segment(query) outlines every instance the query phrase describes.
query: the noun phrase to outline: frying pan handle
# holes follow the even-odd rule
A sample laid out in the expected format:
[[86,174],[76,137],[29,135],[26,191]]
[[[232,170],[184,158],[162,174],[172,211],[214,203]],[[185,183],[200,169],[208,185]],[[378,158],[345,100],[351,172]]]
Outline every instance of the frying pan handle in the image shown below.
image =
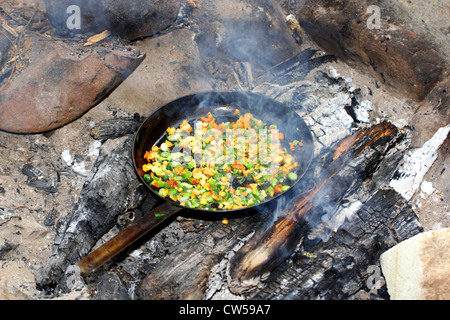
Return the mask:
[[82,273],[89,273],[100,267],[151,230],[167,219],[183,209],[183,208],[172,205],[166,202],[154,209],[149,213],[130,225],[113,238],[91,253],[78,262],[78,266]]

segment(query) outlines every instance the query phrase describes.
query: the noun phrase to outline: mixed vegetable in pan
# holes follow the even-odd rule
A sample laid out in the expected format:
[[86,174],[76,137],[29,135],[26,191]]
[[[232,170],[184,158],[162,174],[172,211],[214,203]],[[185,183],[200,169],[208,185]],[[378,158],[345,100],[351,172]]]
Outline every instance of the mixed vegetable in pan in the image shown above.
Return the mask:
[[218,123],[216,118],[211,112],[192,124],[185,120],[176,128],[169,127],[162,140],[144,154],[147,163],[142,166],[145,181],[158,189],[159,196],[169,198],[185,207],[210,210],[232,210],[256,205],[288,190],[297,179],[296,169],[299,165],[289,152],[301,147],[301,141],[288,142],[289,148],[281,148],[284,135],[275,125],[268,125],[261,120],[256,119],[249,113],[242,115],[237,108],[234,113],[234,122],[229,121]]

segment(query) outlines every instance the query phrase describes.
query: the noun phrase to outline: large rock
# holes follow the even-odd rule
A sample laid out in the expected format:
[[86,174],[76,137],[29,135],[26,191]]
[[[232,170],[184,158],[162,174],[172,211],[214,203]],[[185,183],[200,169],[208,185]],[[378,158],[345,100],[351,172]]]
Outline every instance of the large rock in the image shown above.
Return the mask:
[[[114,32],[124,38],[131,39],[152,35],[166,28],[174,22],[180,10],[180,0],[166,0],[162,1],[152,0],[140,1],[142,0],[45,0],[47,15],[50,21],[60,34],[75,33],[96,33],[104,31],[106,29]],[[81,20],[80,29],[69,29],[66,22],[73,13],[67,9],[73,5],[79,6],[80,10]]]
[[78,47],[69,42],[59,41],[51,41],[37,36],[31,39],[33,44],[29,51],[33,53],[28,66],[16,72],[11,81],[0,94],[0,130],[18,133],[35,133],[48,131],[62,126],[74,120],[95,105],[119,85],[143,60],[145,56],[138,51],[130,48],[111,49],[98,46],[84,49],[82,45]]
[[382,271],[386,281],[389,294],[392,300],[422,300],[427,299],[434,300],[438,299],[443,300],[450,300],[450,229],[446,229],[434,230],[419,234],[395,246],[381,255],[380,259]]
[[[414,14],[408,11],[401,1],[387,0],[374,1],[368,0],[341,0],[337,1],[323,0],[308,0],[298,11],[298,17],[305,31],[325,50],[336,55],[345,62],[366,72],[371,72],[382,82],[401,93],[416,100],[422,100],[442,77],[446,66],[445,61],[438,52],[436,47],[430,39],[430,34],[422,24],[420,19],[414,18]],[[379,22],[374,20],[376,13],[368,7],[375,4],[380,9]]]

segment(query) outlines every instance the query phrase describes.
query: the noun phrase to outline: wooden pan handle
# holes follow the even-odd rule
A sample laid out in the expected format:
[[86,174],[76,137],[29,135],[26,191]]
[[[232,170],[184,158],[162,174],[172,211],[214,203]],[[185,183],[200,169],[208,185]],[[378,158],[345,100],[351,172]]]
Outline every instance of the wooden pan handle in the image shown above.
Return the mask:
[[153,210],[149,213],[130,225],[113,238],[91,253],[78,262],[78,266],[82,273],[90,273],[100,267],[136,241],[165,220],[183,209],[183,208],[172,205],[168,203],[164,203]]

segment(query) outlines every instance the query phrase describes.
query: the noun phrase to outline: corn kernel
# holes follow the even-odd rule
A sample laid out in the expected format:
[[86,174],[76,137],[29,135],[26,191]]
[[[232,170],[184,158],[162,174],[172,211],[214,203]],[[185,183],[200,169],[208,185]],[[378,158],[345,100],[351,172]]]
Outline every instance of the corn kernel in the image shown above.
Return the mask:
[[145,164],[142,166],[142,170],[145,172],[147,172],[151,170],[153,166],[152,164]]
[[167,130],[168,134],[170,135],[174,134],[176,129],[171,127],[170,126]]

